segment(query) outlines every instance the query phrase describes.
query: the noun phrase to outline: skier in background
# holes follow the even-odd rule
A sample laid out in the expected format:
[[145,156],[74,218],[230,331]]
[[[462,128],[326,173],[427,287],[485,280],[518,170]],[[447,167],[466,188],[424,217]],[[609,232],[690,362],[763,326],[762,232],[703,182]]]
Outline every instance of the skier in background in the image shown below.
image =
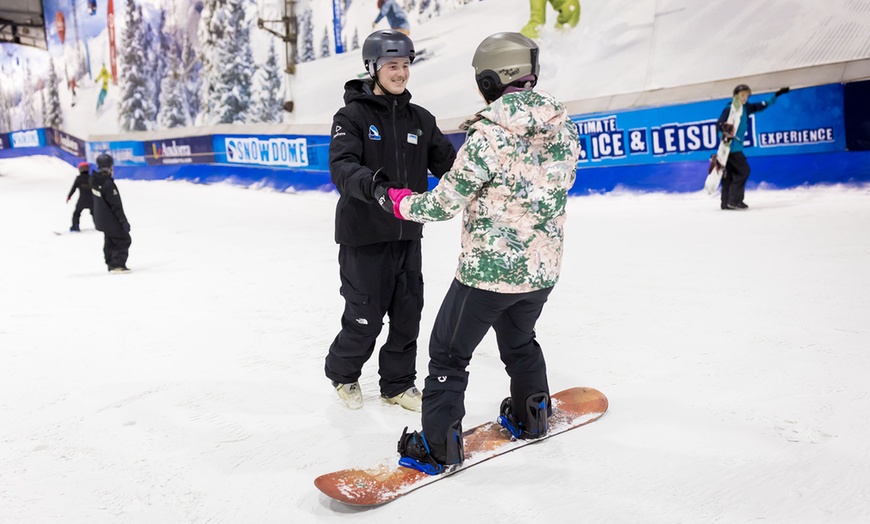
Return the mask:
[[76,81],[75,77],[72,77],[69,81],[69,87],[71,91],[72,96],[71,99],[71,107],[74,107],[76,104],[76,94],[77,96],[76,90],[77,84],[76,86]]
[[779,90],[767,100],[759,103],[747,103],[751,90],[748,85],[740,84],[733,89],[733,97],[739,97],[743,110],[737,129],[729,129],[727,122],[733,104],[730,100],[717,121],[717,128],[722,136],[733,137],[730,148],[724,174],[721,180],[721,210],[743,210],[748,209],[748,205],[744,203],[745,186],[750,174],[750,167],[743,152],[743,142],[748,126],[748,115],[765,110],[776,102],[777,97],[789,92],[788,86]]
[[373,23],[372,28],[374,29],[381,20],[386,16],[392,30],[398,31],[406,35],[410,35],[410,28],[407,16],[403,10],[395,0],[378,0],[377,6],[379,10],[379,14]]
[[94,197],[94,220],[96,229],[104,233],[104,258],[110,272],[119,273],[130,271],[126,266],[131,242],[130,225],[125,214],[119,192],[112,176],[113,172],[113,158],[105,153],[101,153],[96,160],[98,170],[91,175],[90,184]]
[[107,94],[109,82],[111,78],[111,76],[106,67],[104,63],[94,83],[99,83],[102,79],[102,84],[97,103],[96,108],[98,111],[103,104]]
[[87,162],[81,162],[78,166],[79,173],[74,182],[68,194],[66,201],[69,202],[74,193],[79,190],[79,196],[72,218],[72,225],[70,229],[71,233],[80,231],[80,218],[84,209],[88,209],[93,218],[93,196],[89,182],[90,166]]
[[[570,27],[576,27],[579,22],[581,10],[578,0],[549,0],[549,2],[558,13],[556,21],[556,27],[561,29],[565,23]],[[539,34],[538,29],[546,23],[546,7],[548,0],[530,0],[530,21],[519,31],[524,35],[530,38],[538,38]]]
[[536,339],[535,325],[560,274],[567,193],[574,183],[580,148],[578,132],[565,107],[546,92],[534,90],[539,74],[539,49],[535,42],[519,33],[498,33],[486,38],[477,48],[473,60],[477,85],[488,106],[462,126],[468,133],[452,167],[432,191],[415,194],[406,188],[390,188],[382,207],[397,218],[419,222],[448,220],[463,211],[461,250],[455,277],[442,303],[430,336],[429,371],[423,394],[422,432],[403,432],[398,444],[400,464],[432,475],[442,473],[446,466],[463,463],[462,420],[465,414],[464,399],[472,353],[491,327],[495,331],[500,357],[510,378],[510,394],[500,405],[498,422],[518,439],[534,439],[546,435],[552,409],[544,354]]
[[434,116],[420,106],[410,103],[411,95],[406,88],[415,54],[414,45],[409,37],[398,31],[378,30],[367,37],[362,47],[363,64],[369,75],[368,79],[352,79],[345,84],[344,105],[334,116],[329,147],[330,174],[340,196],[336,206],[335,239],[339,246],[340,292],[345,302],[340,331],[330,346],[325,361],[325,374],[346,406],[352,409],[362,408],[363,399],[358,380],[364,364],[373,354],[377,339],[383,328],[385,315],[389,315],[389,331],[378,357],[379,385],[382,399],[412,411],[420,411],[421,394],[415,386],[417,345],[423,301],[422,251],[422,225],[405,223],[382,212],[378,203],[389,187],[406,187],[421,193],[428,188],[427,170],[438,178],[452,166],[456,150],[439,129]]

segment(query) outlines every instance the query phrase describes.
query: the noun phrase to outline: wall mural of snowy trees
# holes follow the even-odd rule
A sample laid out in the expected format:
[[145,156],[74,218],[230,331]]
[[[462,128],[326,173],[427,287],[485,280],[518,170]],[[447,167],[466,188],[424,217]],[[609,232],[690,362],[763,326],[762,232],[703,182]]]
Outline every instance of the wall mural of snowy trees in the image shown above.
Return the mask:
[[[284,119],[285,63],[280,40],[255,26],[264,8],[280,13],[281,0],[97,0],[97,8],[92,14],[87,0],[43,0],[47,23],[48,51],[1,43],[0,68],[0,132],[51,126],[79,137],[217,124],[280,123]],[[98,78],[105,67],[107,78]]]
[[[258,18],[281,18],[284,0],[97,0],[94,10],[88,0],[43,0],[49,51],[0,43],[0,132],[51,126],[78,137],[221,124],[283,123],[285,116],[286,63],[281,40],[255,26]],[[304,63],[334,55],[333,0],[295,0],[299,34],[294,61]],[[350,51],[358,50],[378,13],[377,0],[341,0],[343,12],[341,43]],[[477,0],[398,0],[414,25]]]

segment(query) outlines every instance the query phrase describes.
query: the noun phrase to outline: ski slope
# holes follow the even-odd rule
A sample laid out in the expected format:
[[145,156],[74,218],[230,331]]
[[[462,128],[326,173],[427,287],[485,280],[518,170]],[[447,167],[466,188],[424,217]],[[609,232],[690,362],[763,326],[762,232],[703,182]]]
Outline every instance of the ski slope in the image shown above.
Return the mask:
[[[131,275],[108,275],[102,261],[100,233],[53,235],[68,228],[73,205],[63,203],[76,170],[54,158],[0,159],[0,470],[0,523],[154,523],[461,522],[626,523],[723,522],[854,523],[870,521],[870,352],[870,235],[870,189],[833,186],[747,193],[750,212],[724,212],[706,194],[611,194],[569,199],[563,277],[545,309],[537,331],[548,360],[553,391],[584,384],[602,390],[610,399],[610,411],[598,422],[470,470],[370,512],[332,504],[312,486],[315,476],[345,467],[395,459],[395,444],[404,426],[419,427],[419,416],[379,401],[375,360],[363,372],[364,409],[352,413],[341,406],[322,370],[326,348],[338,330],[341,304],[333,229],[334,192],[285,193],[173,182],[117,181],[132,225]],[[425,226],[424,272],[427,285],[417,369],[424,374],[429,330],[452,276],[459,247],[459,220]],[[467,399],[467,425],[493,419],[508,385],[492,336],[475,353]]]

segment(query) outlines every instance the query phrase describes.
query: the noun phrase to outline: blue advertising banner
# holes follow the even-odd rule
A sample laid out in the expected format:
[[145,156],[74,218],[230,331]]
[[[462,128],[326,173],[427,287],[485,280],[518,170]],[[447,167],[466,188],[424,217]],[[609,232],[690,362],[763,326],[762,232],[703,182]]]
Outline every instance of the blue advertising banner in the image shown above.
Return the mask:
[[56,129],[50,128],[49,127],[47,135],[48,140],[47,141],[49,146],[55,146],[72,155],[83,159],[86,155],[86,145],[84,141]]
[[[707,160],[718,147],[719,140],[715,123],[731,99],[689,104],[600,115],[572,117],[578,128],[583,149],[578,164],[579,168]],[[817,87],[795,90],[777,99],[775,103],[764,110],[750,115],[744,145],[748,155],[782,155],[845,151],[845,136],[843,108],[843,87],[840,83]],[[772,94],[750,96],[749,102],[770,101]]]
[[87,158],[89,162],[95,162],[97,156],[101,153],[107,152],[112,156],[116,166],[141,166],[145,165],[145,151],[143,142],[135,141],[113,141],[111,142],[89,142],[87,145],[88,149]]
[[213,140],[213,148],[215,156],[215,162],[219,163],[299,169],[309,171],[328,171],[328,154],[329,136],[298,136],[294,135],[282,136],[250,135],[214,135]]
[[197,136],[155,141],[148,141],[144,143],[146,165],[168,165],[214,163],[215,159],[213,148],[213,140],[211,136]]
[[7,149],[11,147],[11,145],[9,141],[9,137],[7,133],[0,133],[0,150],[5,149]]
[[9,137],[13,148],[41,147],[46,145],[45,130],[41,128],[39,129],[24,130],[10,133]]

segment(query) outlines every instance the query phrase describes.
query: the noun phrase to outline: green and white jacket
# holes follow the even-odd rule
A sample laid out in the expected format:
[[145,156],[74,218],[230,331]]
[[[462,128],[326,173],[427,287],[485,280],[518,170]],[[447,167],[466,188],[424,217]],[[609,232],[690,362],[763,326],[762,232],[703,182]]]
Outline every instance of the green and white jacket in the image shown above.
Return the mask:
[[578,133],[565,108],[549,94],[541,91],[528,90],[504,95],[463,125],[469,132],[452,168],[432,191],[411,195],[401,200],[399,211],[404,218],[418,222],[448,220],[464,209],[461,248],[456,277],[462,283],[475,288],[502,293],[522,293],[554,286],[559,277],[563,250],[563,228],[567,195],[575,180],[576,164],[580,151]]

